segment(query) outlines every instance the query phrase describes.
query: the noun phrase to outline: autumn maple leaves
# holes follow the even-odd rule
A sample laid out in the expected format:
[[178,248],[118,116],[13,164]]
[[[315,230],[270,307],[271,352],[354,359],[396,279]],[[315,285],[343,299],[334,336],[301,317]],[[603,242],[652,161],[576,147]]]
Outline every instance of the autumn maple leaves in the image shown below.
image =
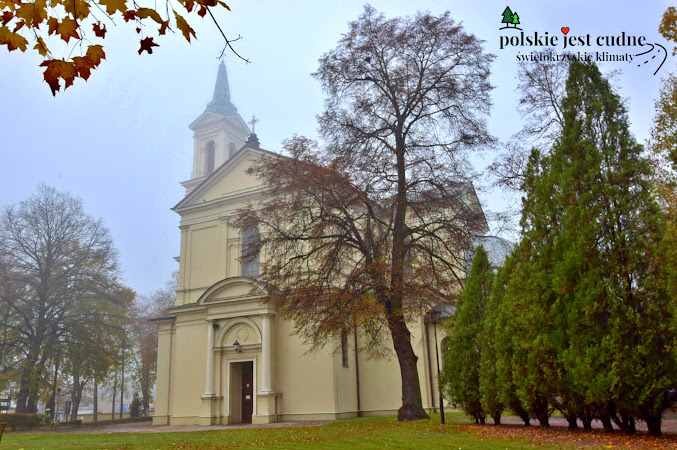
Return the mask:
[[[72,85],[75,78],[88,79],[92,70],[97,68],[105,56],[102,45],[92,43],[85,30],[91,26],[94,37],[104,39],[107,32],[106,26],[100,19],[109,20],[115,25],[114,18],[120,14],[126,23],[133,22],[136,26],[136,32],[141,35],[139,53],[145,51],[150,54],[159,46],[151,35],[147,37],[145,25],[150,24],[158,25],[157,35],[164,35],[171,27],[170,20],[173,19],[175,27],[180,31],[188,42],[196,36],[195,31],[184,17],[176,11],[171,3],[167,2],[165,19],[155,8],[142,7],[134,0],[130,4],[125,0],[36,0],[32,1],[12,0],[0,0],[0,45],[6,46],[9,51],[18,50],[25,52],[29,45],[29,39],[35,43],[32,49],[37,51],[45,60],[39,65],[45,68],[44,77],[54,96],[61,87],[61,80],[65,82],[64,89]],[[221,6],[229,10],[228,5],[221,0],[177,0],[189,14],[195,10],[199,16],[204,17],[208,12],[208,8]],[[46,40],[53,36],[72,46],[68,48],[69,57],[57,59],[48,47]],[[79,56],[70,56],[77,51],[81,52]]]
[[76,76],[85,80],[89,78],[92,69],[95,69],[106,56],[101,45],[89,45],[85,54],[81,57],[77,56],[72,58],[70,62],[63,59],[47,59],[40,64],[41,67],[46,67],[44,74],[44,78],[50,87],[54,96],[60,89],[60,83],[59,79],[63,79],[65,82],[64,90],[72,85]]

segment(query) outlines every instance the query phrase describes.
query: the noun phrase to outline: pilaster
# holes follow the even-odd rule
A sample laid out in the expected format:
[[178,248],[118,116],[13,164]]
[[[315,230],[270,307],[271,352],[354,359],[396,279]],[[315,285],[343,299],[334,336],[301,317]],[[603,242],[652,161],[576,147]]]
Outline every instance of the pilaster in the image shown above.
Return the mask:
[[256,395],[256,414],[252,416],[252,424],[258,424],[275,423],[279,421],[279,417],[277,413],[277,398],[282,394],[272,393],[260,393]]

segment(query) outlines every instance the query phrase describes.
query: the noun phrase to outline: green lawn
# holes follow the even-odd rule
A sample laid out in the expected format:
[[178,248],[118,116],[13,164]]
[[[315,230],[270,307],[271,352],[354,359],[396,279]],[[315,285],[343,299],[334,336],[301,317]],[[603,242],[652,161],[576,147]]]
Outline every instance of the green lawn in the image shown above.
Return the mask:
[[[462,414],[455,414],[448,418],[453,422],[445,427],[439,424],[439,415],[433,415],[432,420],[409,423],[397,423],[393,417],[367,418],[347,420],[314,427],[301,427],[221,430],[193,432],[118,434],[11,434],[5,434],[2,439],[2,449],[72,449],[102,449],[123,448],[134,449],[181,448],[185,449],[265,446],[271,448],[332,448],[346,450],[356,448],[411,448],[512,449],[533,448],[533,444],[522,438],[501,438],[481,436],[461,429],[466,422],[458,421]],[[556,448],[540,444],[539,448]]]

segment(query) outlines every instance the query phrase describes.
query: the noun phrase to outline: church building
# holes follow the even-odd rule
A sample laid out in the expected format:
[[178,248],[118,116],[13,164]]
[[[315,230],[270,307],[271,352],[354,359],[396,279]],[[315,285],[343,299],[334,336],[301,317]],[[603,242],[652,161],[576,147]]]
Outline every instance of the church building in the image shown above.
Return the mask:
[[[401,405],[401,382],[398,362],[393,350],[391,358],[372,359],[354,350],[364,344],[358,334],[337,342],[330,348],[308,353],[309,348],[294,332],[294,324],[277,316],[275,310],[265,302],[265,290],[255,282],[260,262],[258,258],[241,259],[243,246],[258,236],[256,228],[242,233],[230,224],[237,211],[262,192],[261,183],[246,171],[259,158],[273,153],[262,149],[256,136],[239,114],[231,99],[226,66],[220,63],[212,100],[190,127],[194,134],[193,165],[190,179],[183,182],[185,196],[173,209],[180,217],[180,236],[179,277],[175,306],[167,317],[156,319],[159,330],[154,425],[262,423],[303,420],[322,420],[395,414]],[[442,364],[442,329],[437,327],[438,343],[432,326],[422,317],[410,325],[413,346],[418,358],[418,369],[424,408],[430,412],[438,411],[436,344]]]

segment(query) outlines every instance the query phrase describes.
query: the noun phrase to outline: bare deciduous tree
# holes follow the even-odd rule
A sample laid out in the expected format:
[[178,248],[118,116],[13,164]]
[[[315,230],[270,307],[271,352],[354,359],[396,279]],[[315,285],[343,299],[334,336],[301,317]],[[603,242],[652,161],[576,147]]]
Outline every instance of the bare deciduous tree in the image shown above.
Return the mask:
[[21,288],[12,291],[14,295],[1,295],[2,308],[9,310],[12,320],[7,325],[13,336],[12,344],[18,352],[17,384],[19,388],[16,412],[36,412],[39,392],[51,382],[46,370],[59,352],[65,351],[71,331],[93,320],[105,325],[106,317],[93,312],[89,306],[95,306],[99,310],[106,305],[116,308],[124,308],[124,296],[117,295],[123,290],[118,280],[117,257],[109,232],[102,223],[85,214],[81,201],[45,185],[40,185],[35,195],[15,206],[7,207],[0,217],[0,253],[9,256],[6,260],[11,268],[7,273],[11,283]]
[[549,59],[555,49],[545,49],[539,52],[534,52],[535,58],[519,66],[517,91],[520,96],[517,109],[524,121],[522,129],[512,137],[512,142],[506,145],[504,151],[499,153],[494,163],[490,166],[490,170],[497,178],[498,184],[511,190],[519,190],[523,182],[528,158],[532,147],[538,148],[542,153],[547,154],[561,131],[563,123],[561,105],[565,92],[565,85],[568,75],[569,62]]
[[140,390],[143,413],[148,417],[152,390],[155,384],[157,369],[157,326],[149,320],[165,315],[168,309],[174,306],[178,279],[178,271],[176,271],[164,287],[157,290],[150,295],[138,297],[133,311],[134,325],[132,332],[135,348],[135,353],[132,361],[135,381]]
[[321,134],[328,144],[321,148],[306,138],[295,138],[285,144],[292,158],[266,158],[251,171],[262,179],[267,189],[259,204],[241,212],[238,227],[260,226],[260,244],[251,246],[250,251],[263,250],[264,260],[260,280],[270,286],[270,298],[283,316],[294,319],[299,333],[317,348],[355,326],[369,339],[369,349],[378,353],[391,340],[400,366],[403,404],[398,413],[398,420],[414,420],[428,417],[423,408],[414,349],[408,322],[435,304],[449,300],[464,267],[463,253],[476,235],[486,231],[486,223],[469,178],[468,151],[492,143],[483,119],[490,107],[489,65],[494,56],[484,53],[481,41],[469,34],[446,13],[438,17],[424,12],[412,17],[388,19],[367,4],[362,15],[351,24],[335,49],[322,56],[316,76],[327,94],[326,111],[319,117]]

